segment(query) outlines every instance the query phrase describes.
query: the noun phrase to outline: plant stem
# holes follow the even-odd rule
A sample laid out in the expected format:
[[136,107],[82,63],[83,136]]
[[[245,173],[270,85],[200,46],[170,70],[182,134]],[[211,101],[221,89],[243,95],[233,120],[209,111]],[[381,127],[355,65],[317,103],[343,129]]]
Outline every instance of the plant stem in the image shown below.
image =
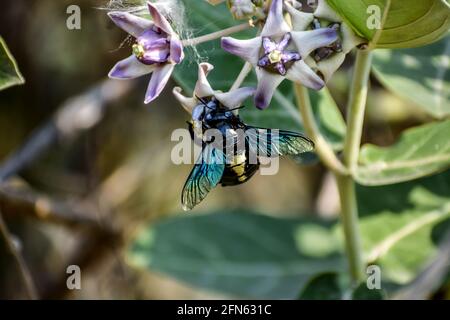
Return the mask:
[[332,171],[337,174],[346,175],[347,171],[332,149],[320,132],[316,123],[311,103],[308,92],[308,89],[298,84],[294,85],[298,107],[299,107],[306,133],[315,142],[315,150],[322,162]]
[[14,242],[7,226],[3,218],[1,210],[0,212],[0,232],[3,236],[10,252],[14,258],[17,264],[24,282],[26,289],[27,294],[29,298],[33,300],[37,300],[38,298],[37,290],[28,267],[26,264],[24,259],[19,250]]
[[246,61],[238,76],[231,87],[230,90],[231,91],[238,89],[239,89],[242,84],[245,80],[248,75],[251,71],[252,70],[252,66],[251,63],[247,62]]
[[345,240],[345,244],[349,267],[350,274],[353,285],[356,285],[364,279],[364,263],[362,257],[361,239],[358,224],[358,209],[356,197],[355,184],[352,177],[335,174],[340,197],[341,209],[341,219]]
[[316,152],[324,164],[335,174],[339,191],[341,206],[341,217],[345,239],[346,251],[348,257],[350,274],[353,284],[356,285],[364,279],[364,264],[362,256],[361,239],[358,224],[358,209],[356,195],[355,184],[352,174],[356,171],[360,147],[364,118],[368,89],[368,83],[372,58],[372,53],[368,50],[358,50],[348,104],[347,125],[347,132],[344,147],[344,164],[337,158],[332,149],[321,134],[315,121],[313,112],[307,89],[299,85],[295,85],[295,91],[300,111],[307,134],[313,139],[316,145]]
[[345,141],[343,154],[344,158],[344,163],[352,174],[354,173],[357,166],[361,141],[364,119],[366,104],[368,89],[368,83],[372,59],[372,53],[368,50],[358,50],[357,53],[350,93],[347,109],[347,133]]
[[195,46],[202,43],[218,39],[222,37],[230,35],[250,28],[253,26],[248,22],[246,23],[245,23],[234,26],[208,34],[194,38],[190,39],[182,40],[182,44],[185,46]]
[[369,77],[372,58],[372,53],[368,50],[358,50],[354,70],[347,110],[347,131],[343,153],[345,166],[351,174],[350,176],[344,176],[336,174],[341,203],[341,216],[345,240],[351,278],[355,285],[364,279],[364,264],[362,256],[361,239],[358,223],[358,206],[356,197],[355,184],[353,176],[357,167],[367,98]]

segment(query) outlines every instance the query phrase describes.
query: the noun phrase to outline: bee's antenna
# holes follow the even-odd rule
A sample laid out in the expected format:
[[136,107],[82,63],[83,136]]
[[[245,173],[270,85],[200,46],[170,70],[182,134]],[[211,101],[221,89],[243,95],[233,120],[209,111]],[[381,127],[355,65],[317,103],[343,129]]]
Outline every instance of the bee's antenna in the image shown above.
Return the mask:
[[239,106],[241,107],[231,108],[233,109],[229,109],[226,111],[232,111],[239,110],[245,108],[245,106]]
[[199,97],[196,95],[195,94],[196,99],[200,101],[203,105],[209,109],[213,110],[211,109],[214,109],[209,106],[208,105],[204,99]]

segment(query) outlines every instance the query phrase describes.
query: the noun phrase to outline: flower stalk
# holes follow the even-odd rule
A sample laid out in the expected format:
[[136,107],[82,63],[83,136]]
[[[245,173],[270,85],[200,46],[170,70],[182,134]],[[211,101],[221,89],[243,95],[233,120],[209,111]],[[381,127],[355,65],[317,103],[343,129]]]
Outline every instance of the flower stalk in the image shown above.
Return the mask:
[[249,62],[245,62],[245,63],[240,72],[238,76],[231,87],[229,91],[239,89],[249,74],[252,70],[252,66]]
[[185,46],[195,46],[206,42],[215,40],[236,33],[246,30],[252,27],[253,27],[251,23],[247,22],[237,25],[215,32],[194,38],[190,39],[182,40],[182,44]]
[[295,93],[298,105],[306,132],[310,138],[315,142],[315,150],[321,160],[330,170],[336,174],[344,176],[347,175],[347,170],[335,154],[331,147],[326,141],[322,134],[321,134],[316,122],[313,111],[307,88],[298,84],[294,84]]

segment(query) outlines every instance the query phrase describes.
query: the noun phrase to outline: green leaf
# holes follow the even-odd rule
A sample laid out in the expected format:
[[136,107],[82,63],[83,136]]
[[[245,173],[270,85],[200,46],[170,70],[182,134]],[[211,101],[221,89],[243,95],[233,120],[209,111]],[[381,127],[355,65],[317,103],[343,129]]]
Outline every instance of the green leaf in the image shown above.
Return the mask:
[[357,170],[355,178],[360,184],[367,185],[383,185],[396,183],[415,179],[441,171],[450,167],[450,120],[437,122],[424,125],[410,129],[404,132],[397,143],[389,147],[378,147],[370,144],[363,146],[360,156],[360,161],[361,165]]
[[[441,204],[442,199],[446,199],[450,193],[450,170],[446,172],[428,177],[423,178],[409,182],[390,185],[371,187],[366,187],[361,185],[357,185],[358,203],[358,207],[360,216],[365,216],[383,211],[387,209],[396,212],[400,212],[412,207],[414,205],[420,205],[424,206],[428,201],[431,206],[437,206]],[[416,196],[421,194],[413,190],[427,190],[428,193],[425,199],[421,199]],[[412,195],[416,195],[415,199]]]
[[382,300],[386,298],[386,294],[384,290],[380,289],[370,289],[368,288],[366,283],[361,283],[352,293],[351,299],[354,300]]
[[299,298],[301,300],[342,300],[342,288],[339,277],[338,273],[324,273],[316,276],[306,285]]
[[361,232],[367,233],[364,237],[366,250],[369,254],[368,259],[374,261],[382,267],[384,279],[388,279],[397,283],[405,284],[413,279],[418,273],[424,265],[434,254],[436,249],[430,237],[433,227],[444,220],[450,218],[450,211],[448,205],[437,209],[421,210],[408,210],[400,213],[396,213],[387,211],[370,217],[364,218],[361,222]]
[[23,84],[25,82],[18,68],[15,60],[2,37],[0,37],[0,90],[3,90],[12,86],[17,85]]
[[[358,187],[358,202],[363,205],[360,209],[363,216],[360,221],[363,247],[367,263],[380,265],[382,280],[399,284],[405,284],[414,279],[417,275],[433,257],[437,250],[436,231],[441,228],[450,217],[450,171],[417,181],[381,187]],[[399,198],[399,203],[393,203],[389,199]]]
[[238,297],[251,298],[267,298],[280,299],[295,298],[310,278],[318,272],[342,270],[342,258],[322,245],[316,247],[316,243],[311,241],[311,230],[316,231],[320,229],[322,235],[330,231],[331,225],[310,219],[278,219],[256,214],[223,212],[213,214],[196,216],[185,216],[167,220],[143,230],[134,243],[129,253],[129,259],[132,264],[154,271],[160,271],[192,285],[222,292]]
[[450,74],[448,70],[450,63],[450,36],[445,38],[431,45],[419,48],[395,50],[378,50],[374,52],[373,69],[374,73],[381,83],[394,93],[408,100],[412,103],[420,107],[434,117],[439,118],[448,117],[450,114]]
[[327,88],[325,88],[320,91],[309,90],[309,93],[318,125],[320,130],[328,142],[332,145],[334,150],[338,151],[342,150],[346,131],[346,125],[341,113],[340,113],[339,109]]
[[326,273],[320,274],[313,278],[305,287],[300,295],[299,299],[304,300],[343,300],[347,299],[358,300],[382,300],[386,298],[386,292],[382,289],[368,289],[366,281],[362,282],[354,289],[349,289],[349,280],[342,274],[330,272]]
[[[446,34],[450,26],[450,8],[448,3],[444,0],[410,0],[406,3],[402,0],[327,0],[330,6],[361,36],[371,41],[375,39],[377,48],[408,48],[426,45],[438,40]],[[382,28],[379,32],[379,39],[376,40],[377,29],[372,27],[372,13],[368,7],[372,5],[380,7],[380,19],[386,11],[386,19],[383,26],[381,18],[380,25]]]
[[[239,74],[244,64],[243,60],[222,50],[220,46],[220,41],[216,40],[199,45],[196,50],[187,48],[186,60],[174,70],[174,78],[187,94],[191,94],[197,80],[197,61],[207,61],[214,65],[215,69],[209,74],[208,79],[215,90],[228,91]],[[275,94],[270,107],[264,111],[258,110],[250,99],[246,103],[246,108],[239,112],[245,122],[254,126],[275,128],[300,132],[304,132],[303,124],[296,105],[292,85],[286,80]],[[326,88],[318,92],[310,93],[317,122],[323,134],[336,150],[341,150],[346,129],[345,123],[337,105]],[[199,34],[207,34],[236,24],[225,4],[212,7],[206,5],[200,1],[190,1],[186,8],[190,26],[195,30],[200,30]],[[232,36],[243,39],[255,37],[257,29],[241,32]],[[243,86],[256,86],[257,81],[253,71],[244,82]]]

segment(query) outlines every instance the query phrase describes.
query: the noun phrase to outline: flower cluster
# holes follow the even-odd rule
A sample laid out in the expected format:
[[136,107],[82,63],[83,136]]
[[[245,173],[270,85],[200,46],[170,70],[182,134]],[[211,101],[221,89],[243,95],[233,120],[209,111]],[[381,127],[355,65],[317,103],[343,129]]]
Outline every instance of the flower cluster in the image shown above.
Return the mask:
[[324,80],[318,75],[305,63],[305,59],[310,53],[319,48],[330,45],[338,39],[336,30],[329,28],[323,28],[307,31],[290,26],[286,21],[283,14],[283,0],[273,0],[265,25],[260,35],[252,39],[242,40],[226,37],[222,39],[222,48],[227,51],[242,58],[253,65],[258,79],[258,84],[254,101],[257,108],[264,109],[268,106],[277,87],[286,78],[292,81],[319,91],[325,84]]
[[[280,83],[286,79],[315,90],[320,90],[343,62],[346,54],[354,47],[364,42],[354,34],[350,28],[329,8],[325,0],[320,0],[314,13],[304,13],[298,1],[268,0],[226,0],[231,12],[236,19],[251,19],[256,16],[262,24],[262,29],[256,37],[249,39],[237,39],[224,35],[221,40],[221,45],[224,50],[243,59],[253,66],[258,80],[257,88],[243,88],[224,93],[213,90],[206,79],[206,75],[213,67],[205,62],[199,65],[199,80],[192,98],[182,97],[180,88],[174,88],[173,93],[190,114],[199,103],[198,98],[213,97],[229,108],[235,108],[246,98],[253,95],[255,107],[263,110],[269,106],[273,95]],[[189,41],[183,42],[174,31],[169,22],[152,3],[147,2],[152,21],[126,12],[117,11],[108,13],[114,23],[131,35],[134,39],[131,56],[117,63],[108,76],[117,79],[130,79],[152,73],[145,99],[145,103],[149,103],[160,95],[177,64],[181,63],[184,57],[183,44],[189,45]],[[206,0],[212,4],[219,4],[225,0]]]
[[324,27],[336,30],[339,36],[338,40],[327,46],[322,47],[314,51],[311,58],[306,59],[307,64],[312,68],[327,82],[338,68],[342,65],[347,54],[356,46],[363,44],[368,41],[357,36],[353,31],[329,6],[325,0],[318,0],[317,7],[313,13],[306,13],[286,3],[285,7],[291,19],[294,29],[310,29],[319,30]]

